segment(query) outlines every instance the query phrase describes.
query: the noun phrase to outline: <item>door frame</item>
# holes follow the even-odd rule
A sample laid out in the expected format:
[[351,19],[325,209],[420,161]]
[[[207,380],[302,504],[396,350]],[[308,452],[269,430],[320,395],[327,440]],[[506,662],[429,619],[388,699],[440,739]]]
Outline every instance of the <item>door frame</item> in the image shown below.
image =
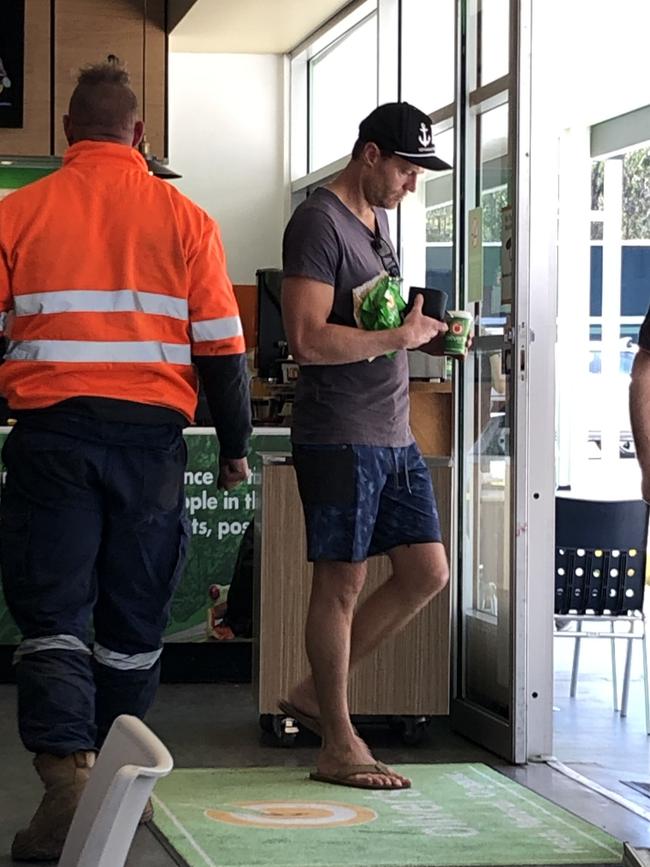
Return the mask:
[[[532,121],[533,72],[532,37],[533,0],[510,0],[510,69],[508,78],[509,128],[509,152],[511,156],[511,203],[513,214],[515,320],[502,345],[512,353],[513,444],[512,449],[513,486],[511,500],[510,658],[511,662],[510,715],[509,721],[462,697],[461,689],[463,672],[456,667],[453,679],[451,716],[453,728],[515,764],[552,752],[552,708],[553,662],[552,656],[554,476],[554,387],[555,297],[552,265],[554,257],[552,194],[548,180],[548,168],[533,175],[530,153],[539,153],[537,140],[549,137],[549,126]],[[456,179],[457,271],[459,284],[464,280],[466,224],[465,191],[474,183],[475,157],[466,146],[468,117],[480,107],[483,112],[503,101],[503,79],[469,93],[466,84],[472,73],[457,59],[457,175]],[[468,36],[466,3],[459,3],[457,11],[457,57],[473,62],[477,54]],[[463,619],[461,604],[455,604],[456,658],[462,665]],[[458,589],[462,593],[462,532],[456,532]],[[457,478],[464,459],[461,442],[456,438]],[[461,372],[456,402],[458,414],[466,385]],[[458,495],[457,530],[462,527],[463,499]],[[536,395],[533,407],[529,395]]]
[[[525,682],[521,700],[525,707],[525,753],[522,760],[539,761],[551,757],[553,752],[553,695],[554,683],[553,632],[555,552],[555,502],[556,480],[555,440],[558,216],[559,140],[554,105],[555,94],[549,91],[548,64],[558,28],[551,5],[521,0],[525,51],[520,52],[520,81],[525,83],[526,105],[522,107],[528,129],[528,147],[519,158],[527,162],[527,220],[519,222],[518,231],[527,241],[526,262],[520,261],[522,272],[517,278],[528,282],[528,414],[526,468],[527,483],[520,495],[526,506],[526,523],[523,528],[526,569],[525,573],[522,626],[525,638]],[[543,45],[545,50],[532,50]]]

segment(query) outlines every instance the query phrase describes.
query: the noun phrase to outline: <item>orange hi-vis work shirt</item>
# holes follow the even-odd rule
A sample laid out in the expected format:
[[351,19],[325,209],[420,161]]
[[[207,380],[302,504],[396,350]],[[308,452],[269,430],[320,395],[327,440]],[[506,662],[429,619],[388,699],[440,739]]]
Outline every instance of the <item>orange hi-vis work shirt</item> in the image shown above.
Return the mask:
[[83,140],[66,150],[62,169],[9,195],[0,204],[0,311],[6,312],[5,335],[8,341],[4,364],[0,365],[0,389],[13,411],[44,408],[75,397],[104,397],[166,407],[193,420],[197,399],[197,379],[191,355],[231,355],[246,352],[237,302],[228,275],[218,226],[213,219],[171,185],[150,175],[143,157],[132,146]]

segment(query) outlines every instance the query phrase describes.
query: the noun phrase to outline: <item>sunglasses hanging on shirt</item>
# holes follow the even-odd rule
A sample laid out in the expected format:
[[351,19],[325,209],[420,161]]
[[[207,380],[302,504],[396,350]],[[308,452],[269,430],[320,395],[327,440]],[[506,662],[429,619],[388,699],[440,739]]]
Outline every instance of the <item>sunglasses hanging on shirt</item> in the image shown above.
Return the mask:
[[374,237],[371,241],[371,245],[373,249],[379,257],[385,270],[390,277],[397,278],[400,276],[400,268],[391,246],[382,236],[376,223]]

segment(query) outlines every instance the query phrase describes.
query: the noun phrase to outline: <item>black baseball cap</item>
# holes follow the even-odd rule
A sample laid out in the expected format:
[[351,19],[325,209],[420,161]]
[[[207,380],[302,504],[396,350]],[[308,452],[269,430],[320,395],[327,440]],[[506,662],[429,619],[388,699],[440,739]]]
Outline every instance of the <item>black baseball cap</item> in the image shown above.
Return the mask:
[[447,170],[453,167],[435,155],[433,125],[428,115],[406,102],[384,103],[375,109],[360,123],[358,139],[364,143],[373,142],[383,151],[394,154],[418,166],[432,170]]

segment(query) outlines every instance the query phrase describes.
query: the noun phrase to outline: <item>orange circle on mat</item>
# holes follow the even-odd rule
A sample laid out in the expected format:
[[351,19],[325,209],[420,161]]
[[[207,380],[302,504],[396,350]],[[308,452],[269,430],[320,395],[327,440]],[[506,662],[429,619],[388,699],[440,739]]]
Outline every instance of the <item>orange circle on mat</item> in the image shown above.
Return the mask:
[[209,809],[205,811],[205,815],[212,820],[234,825],[265,828],[325,828],[364,824],[374,821],[377,817],[377,813],[369,808],[337,802],[269,801],[241,802],[235,805],[229,810]]

